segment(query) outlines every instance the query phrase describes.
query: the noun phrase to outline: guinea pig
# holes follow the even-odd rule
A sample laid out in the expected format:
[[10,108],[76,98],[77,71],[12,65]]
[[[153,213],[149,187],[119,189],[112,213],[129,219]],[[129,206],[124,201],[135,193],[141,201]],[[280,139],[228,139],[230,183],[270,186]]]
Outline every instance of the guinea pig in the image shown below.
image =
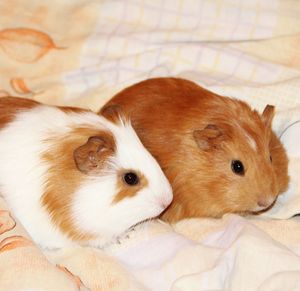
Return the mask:
[[275,107],[268,105],[261,115],[244,102],[215,94],[190,81],[177,78],[154,78],[139,83],[125,89],[116,95],[103,107],[102,112],[111,107],[119,107],[129,115],[133,126],[144,145],[157,160],[172,185],[174,197],[172,203],[161,216],[164,221],[175,222],[183,218],[196,217],[220,217],[226,213],[238,213],[242,215],[258,213],[271,207],[278,195],[287,189],[289,180],[288,173],[288,159],[283,146],[272,130],[271,126]]
[[36,242],[45,248],[57,248],[79,244],[103,247],[116,239],[134,225],[144,220],[158,216],[170,203],[173,197],[170,184],[156,161],[141,143],[127,118],[116,113],[117,117],[114,122],[87,110],[77,108],[48,106],[30,100],[3,96],[0,100],[0,191],[13,213]]

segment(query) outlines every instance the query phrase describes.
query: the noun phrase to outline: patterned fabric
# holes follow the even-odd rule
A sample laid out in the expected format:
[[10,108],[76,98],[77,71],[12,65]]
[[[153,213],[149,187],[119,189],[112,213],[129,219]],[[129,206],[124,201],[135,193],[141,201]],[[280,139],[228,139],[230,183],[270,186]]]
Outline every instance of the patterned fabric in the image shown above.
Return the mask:
[[0,196],[0,290],[10,291],[25,290],[48,290],[46,291],[63,290],[71,291],[88,290],[83,285],[81,281],[66,268],[62,266],[50,263],[38,247],[31,240],[23,228],[11,214],[2,198]]
[[54,2],[50,1],[13,1],[0,1],[0,57],[1,69],[0,90],[2,95],[7,94],[26,96],[53,104],[69,104],[87,107],[96,110],[117,91],[140,80],[157,76],[179,76],[191,79],[202,85],[220,93],[245,99],[259,108],[263,108],[266,103],[272,103],[285,109],[300,104],[300,98],[298,94],[300,61],[299,45],[300,37],[300,2],[291,0],[177,0],[167,1],[133,0],[97,1],[79,0]]
[[239,291],[300,290],[300,220],[291,216],[300,212],[300,161],[299,144],[300,96],[298,90],[300,86],[300,2],[296,0],[80,0],[45,1],[0,0],[0,96],[11,95],[30,98],[50,104],[80,106],[97,110],[114,94],[125,87],[147,78],[161,76],[176,76],[190,79],[216,92],[245,100],[261,111],[267,103],[276,105],[279,112],[275,119],[274,128],[283,138],[291,160],[290,173],[292,182],[290,191],[280,198],[274,209],[264,217],[244,218],[229,214],[220,220],[202,219],[193,219],[180,222],[173,227],[154,221],[136,228],[129,236],[105,251],[81,247],[50,251],[42,250],[34,244],[0,196],[0,290],[188,290],[223,290]]

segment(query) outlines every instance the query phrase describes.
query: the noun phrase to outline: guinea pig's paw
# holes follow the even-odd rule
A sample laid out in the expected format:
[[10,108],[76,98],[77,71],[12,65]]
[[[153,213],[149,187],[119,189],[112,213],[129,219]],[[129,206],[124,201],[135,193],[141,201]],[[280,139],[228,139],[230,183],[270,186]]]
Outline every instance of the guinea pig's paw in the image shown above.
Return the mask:
[[113,249],[123,247],[127,245],[132,241],[134,241],[134,240],[136,236],[136,230],[135,228],[131,228],[125,232],[114,238],[108,243],[104,246],[101,248],[106,250]]
[[115,241],[106,247],[106,249],[110,249],[122,247],[127,247],[133,243],[137,243],[135,242],[140,241],[147,240],[149,236],[150,237],[154,235],[159,235],[163,233],[170,232],[172,228],[167,224],[157,219],[147,219],[137,224],[130,228],[120,236],[116,237]]
[[121,243],[125,241],[126,240],[127,240],[131,239],[134,235],[135,237],[136,229],[135,227],[131,229],[126,232],[122,235],[118,237],[119,244],[120,243]]
[[120,245],[124,244],[129,240],[132,238],[132,231],[130,232],[125,232],[124,234],[120,235],[113,240],[111,244],[112,245]]
[[4,210],[0,210],[0,235],[6,232],[11,230],[16,226],[16,222],[15,221],[12,217],[9,211]]

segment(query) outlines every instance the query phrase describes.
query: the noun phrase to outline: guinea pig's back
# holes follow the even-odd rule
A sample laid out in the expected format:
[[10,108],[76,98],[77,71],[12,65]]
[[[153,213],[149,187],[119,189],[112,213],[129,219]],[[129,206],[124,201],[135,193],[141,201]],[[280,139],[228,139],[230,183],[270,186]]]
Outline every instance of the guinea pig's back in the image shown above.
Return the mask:
[[[210,93],[204,89],[189,81],[175,78],[154,78],[136,84],[125,89],[113,97],[105,106],[102,110],[112,105],[120,106],[124,112],[128,114],[133,126],[137,132],[141,140],[157,159],[161,163],[165,163],[161,158],[161,153],[168,155],[175,153],[176,149],[172,147],[172,152],[169,151],[173,144],[178,144],[179,140],[182,139],[182,134],[187,131],[190,127],[199,126],[194,116],[199,114],[199,119],[204,119],[206,112],[208,113],[206,100],[210,98]],[[159,155],[155,154],[159,151]]]
[[[29,177],[34,172],[33,170],[36,165],[35,155],[40,149],[35,128],[27,126],[27,120],[22,117],[28,114],[39,105],[37,102],[30,100],[21,98],[9,97],[2,97],[0,100],[0,157],[0,190],[5,197],[7,193],[15,193],[17,197],[17,188],[15,182],[17,179],[19,185],[26,183],[29,185],[33,185],[36,183],[36,179],[26,181],[22,173],[29,173]],[[13,195],[7,195],[6,200],[13,199]],[[35,123],[35,127],[40,124]]]
[[116,95],[103,107],[102,112],[106,108],[113,105],[119,106],[128,114],[133,126],[144,144],[159,162],[163,169],[170,165],[170,161],[176,160],[182,154],[196,150],[196,144],[193,140],[193,130],[203,128],[209,123],[221,118],[225,121],[239,115],[244,109],[249,115],[249,107],[242,102],[238,102],[225,98],[207,90],[190,81],[177,78],[154,78],[136,84],[125,89]]
[[27,99],[23,98],[5,97],[1,97],[0,100],[0,130],[7,124],[13,120],[18,112],[23,111],[29,110],[38,105],[38,103],[32,100]]
[[199,104],[200,98],[203,103],[205,99],[209,98],[210,92],[190,81],[176,78],[155,78],[146,80],[124,89],[113,97],[111,101],[109,101],[107,105],[119,104],[133,119],[133,123],[135,119],[140,121],[143,119],[142,112],[147,110],[147,117],[153,121],[157,119],[161,120],[161,115],[163,111],[164,123],[174,122],[173,116],[176,115],[181,118],[183,112],[187,113],[192,108],[196,108]]

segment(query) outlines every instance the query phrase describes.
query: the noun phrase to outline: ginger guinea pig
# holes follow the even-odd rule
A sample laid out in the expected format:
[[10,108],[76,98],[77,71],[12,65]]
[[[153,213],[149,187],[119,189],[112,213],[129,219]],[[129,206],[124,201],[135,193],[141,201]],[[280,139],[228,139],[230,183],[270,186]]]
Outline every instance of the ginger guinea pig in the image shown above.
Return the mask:
[[0,101],[0,191],[15,215],[35,241],[43,247],[52,248],[68,246],[76,244],[102,247],[117,238],[132,226],[142,221],[159,215],[170,203],[172,199],[171,187],[158,164],[144,147],[138,138],[129,121],[124,118],[115,118],[115,123],[90,111],[76,108],[47,106],[25,99],[9,97],[2,97]]
[[125,89],[113,97],[103,108],[120,107],[130,116],[132,124],[144,145],[157,160],[172,185],[174,197],[170,206],[162,215],[162,219],[171,222],[190,217],[220,217],[226,213],[237,213],[244,214],[263,211],[272,205],[279,194],[286,190],[289,181],[287,169],[288,165],[287,156],[282,144],[272,131],[271,126],[274,110],[274,106],[267,106],[261,115],[244,102],[217,95],[187,80],[175,78],[156,78],[141,82]]

